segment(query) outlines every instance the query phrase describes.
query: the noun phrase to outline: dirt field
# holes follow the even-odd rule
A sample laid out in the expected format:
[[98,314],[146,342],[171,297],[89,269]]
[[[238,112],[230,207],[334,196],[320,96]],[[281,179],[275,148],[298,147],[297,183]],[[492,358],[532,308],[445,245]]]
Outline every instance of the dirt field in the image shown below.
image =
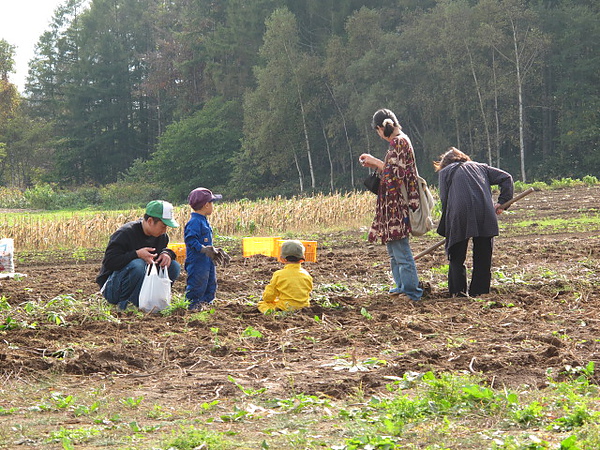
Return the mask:
[[[164,404],[189,405],[244,396],[230,380],[231,376],[246,389],[266,389],[270,396],[284,398],[299,393],[344,398],[360,390],[366,395],[383,392],[390,376],[401,377],[406,371],[468,371],[482,374],[494,387],[528,385],[544,387],[547,369],[562,370],[565,365],[580,366],[600,359],[600,231],[582,232],[567,227],[551,230],[536,223],[517,229],[509,225],[523,220],[568,219],[584,212],[600,214],[600,187],[536,192],[515,204],[510,212],[501,216],[501,235],[495,240],[493,293],[474,299],[449,298],[445,290],[446,274],[437,269],[447,263],[442,249],[416,261],[422,280],[432,283],[432,296],[416,304],[388,296],[390,276],[384,247],[365,243],[365,229],[319,236],[317,262],[304,265],[314,277],[313,307],[293,314],[262,316],[254,306],[273,271],[281,267],[273,258],[258,256],[243,259],[240,248],[231,249],[232,264],[218,270],[218,301],[206,321],[191,318],[187,311],[168,317],[114,311],[119,322],[93,321],[84,310],[66,319],[70,326],[43,325],[36,329],[0,331],[0,380],[14,382],[60,376],[66,385],[108,385],[113,394],[140,395]],[[49,300],[64,293],[82,299],[98,296],[94,281],[101,255],[84,261],[65,255],[17,255],[16,270],[29,275],[22,280],[0,280],[0,296],[6,296],[10,304]],[[436,243],[439,237],[412,238],[414,254]],[[344,362],[356,362],[355,369],[365,368],[378,359],[380,364],[365,371],[338,370]],[[182,279],[173,286],[181,293],[186,283]],[[249,337],[248,326],[263,336]]]

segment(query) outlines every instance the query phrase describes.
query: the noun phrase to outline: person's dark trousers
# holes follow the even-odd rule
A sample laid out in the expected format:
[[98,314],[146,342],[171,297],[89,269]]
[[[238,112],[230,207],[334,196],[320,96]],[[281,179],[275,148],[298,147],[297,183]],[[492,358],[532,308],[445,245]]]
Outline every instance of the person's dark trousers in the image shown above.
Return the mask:
[[467,285],[466,268],[464,264],[469,240],[467,239],[451,246],[448,250],[449,267],[448,278],[448,287],[451,295],[461,295],[465,296],[467,291]]
[[[468,291],[471,296],[481,295],[489,292],[491,281],[491,268],[493,244],[493,237],[473,237],[473,266],[471,283]],[[450,295],[466,295],[467,291],[467,281],[466,268],[464,264],[466,257],[469,239],[468,239],[455,244],[449,248],[448,254],[449,262],[449,271],[448,278]]]
[[493,237],[475,237],[473,240],[473,266],[471,283],[469,287],[469,296],[475,296],[489,293],[491,281],[491,270],[493,246]]

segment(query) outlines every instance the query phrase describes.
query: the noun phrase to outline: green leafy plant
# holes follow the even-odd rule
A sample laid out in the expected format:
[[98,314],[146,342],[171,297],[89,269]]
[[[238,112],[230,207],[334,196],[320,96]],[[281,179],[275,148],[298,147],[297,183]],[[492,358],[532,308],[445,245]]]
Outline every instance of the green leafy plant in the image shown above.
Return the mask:
[[0,407],[0,416],[13,414],[14,413],[17,411],[17,408],[5,408],[1,406]]
[[129,427],[136,433],[148,433],[156,430],[160,428],[158,425],[153,425],[141,426],[136,422],[138,421],[133,421],[129,423]]
[[349,288],[346,286],[342,284],[338,283],[327,283],[323,284],[318,287],[318,291],[327,292],[348,292]]
[[297,394],[288,399],[271,399],[267,400],[269,405],[273,404],[277,407],[285,411],[294,412],[294,413],[309,409],[312,411],[316,408],[328,408],[332,407],[331,401],[326,398],[322,398],[313,395]]
[[549,424],[548,429],[560,432],[571,431],[582,426],[587,422],[600,420],[600,412],[591,412],[586,405],[578,405],[573,408],[566,407],[565,415],[556,419]]
[[400,448],[398,443],[388,436],[370,435],[362,436],[346,439],[345,444],[340,450],[362,450],[366,449],[377,450],[392,450]]
[[64,449],[74,449],[75,445],[86,441],[95,436],[99,435],[101,431],[95,428],[66,429],[62,427],[57,431],[52,431],[49,435],[48,443],[59,442],[62,444]]
[[508,414],[509,418],[510,418],[520,425],[527,427],[536,426],[542,423],[544,419],[544,407],[540,402],[536,401],[524,406],[515,403]]
[[238,388],[246,395],[251,397],[254,396],[258,395],[266,391],[266,388],[261,388],[257,390],[249,388],[245,388],[231,376],[228,376],[228,380],[232,383]]
[[507,436],[503,438],[494,438],[492,448],[494,450],[550,450],[550,444],[545,440],[541,439],[534,435],[529,435],[527,436]]
[[314,303],[318,304],[319,305],[324,308],[339,309],[342,307],[340,303],[336,301],[331,299],[326,295],[315,295],[313,298]]
[[212,342],[214,347],[219,348],[221,345],[221,341],[219,335],[218,336],[219,331],[219,327],[211,327],[210,329],[212,337]]
[[206,412],[212,410],[215,406],[219,405],[220,401],[218,400],[214,400],[210,402],[204,402],[200,404],[201,411],[202,410]]
[[262,333],[251,326],[249,326],[244,330],[242,331],[241,336],[243,338],[261,338],[263,337]]
[[168,420],[173,417],[173,413],[171,412],[165,411],[165,409],[162,405],[156,404],[152,406],[152,410],[147,413],[147,417],[152,419],[159,420]]
[[136,397],[127,397],[122,399],[121,398],[119,402],[124,405],[130,408],[135,408],[139,407],[139,406],[143,400],[143,396],[140,396]]
[[240,422],[247,418],[251,418],[252,416],[247,410],[234,406],[233,412],[229,414],[221,415],[220,418],[223,422]]
[[4,318],[4,322],[0,324],[0,330],[12,330],[20,328],[24,328],[28,327],[27,322],[21,321],[22,322],[15,320],[12,316],[8,316]]
[[367,309],[363,307],[361,307],[360,314],[368,320],[372,320],[373,318],[373,316],[369,313]]
[[350,372],[366,372],[381,366],[387,364],[387,361],[374,358],[368,358],[362,361],[358,361],[355,355],[346,355],[339,357],[335,357],[336,361],[335,362],[323,364],[323,367],[331,367],[335,370],[347,370]]
[[229,447],[221,436],[221,435],[212,431],[201,429],[192,426],[186,427],[182,426],[177,430],[172,431],[173,436],[165,440],[163,444],[163,448],[182,450],[191,450],[204,448],[213,450],[223,450]]
[[189,301],[184,295],[180,295],[174,294],[172,297],[171,302],[167,308],[163,309],[160,313],[164,316],[169,316],[173,315],[177,311],[182,310],[187,311],[189,305]]
[[96,401],[97,402],[93,402],[90,406],[84,405],[77,405],[73,410],[74,415],[77,416],[84,416],[89,415],[94,412],[98,410],[100,403]]
[[11,306],[8,300],[5,296],[0,296],[0,311],[3,310],[10,310],[11,308]]
[[63,394],[57,392],[53,392],[51,396],[51,399],[55,407],[59,409],[64,409],[68,408],[73,404],[75,400],[73,396],[72,395],[68,395],[64,396]]

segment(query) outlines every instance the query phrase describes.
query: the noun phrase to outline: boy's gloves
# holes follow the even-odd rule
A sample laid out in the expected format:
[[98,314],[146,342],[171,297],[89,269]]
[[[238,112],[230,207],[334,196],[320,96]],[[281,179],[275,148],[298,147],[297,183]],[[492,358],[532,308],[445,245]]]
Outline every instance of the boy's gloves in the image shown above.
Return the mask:
[[201,250],[201,253],[205,254],[207,256],[212,260],[214,261],[216,256],[217,256],[217,252],[215,248],[212,246],[203,246]]
[[215,260],[214,258],[215,263],[225,265],[229,264],[231,260],[231,258],[227,253],[226,251],[220,248],[215,248],[216,253]]
[[230,262],[231,258],[223,249],[210,246],[204,246],[200,252],[204,254],[210,258],[216,264],[221,264],[225,265]]

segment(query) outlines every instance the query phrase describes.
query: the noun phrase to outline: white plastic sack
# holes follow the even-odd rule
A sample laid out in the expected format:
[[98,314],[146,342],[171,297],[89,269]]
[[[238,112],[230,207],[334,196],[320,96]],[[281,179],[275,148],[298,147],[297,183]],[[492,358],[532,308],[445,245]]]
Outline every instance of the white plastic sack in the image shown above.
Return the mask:
[[166,268],[157,268],[157,264],[150,264],[146,266],[145,275],[140,292],[139,299],[139,309],[145,312],[158,312],[168,307],[171,302],[171,282]]
[[0,241],[0,273],[14,273],[14,260],[13,256],[14,252],[14,240],[11,238],[2,238]]

